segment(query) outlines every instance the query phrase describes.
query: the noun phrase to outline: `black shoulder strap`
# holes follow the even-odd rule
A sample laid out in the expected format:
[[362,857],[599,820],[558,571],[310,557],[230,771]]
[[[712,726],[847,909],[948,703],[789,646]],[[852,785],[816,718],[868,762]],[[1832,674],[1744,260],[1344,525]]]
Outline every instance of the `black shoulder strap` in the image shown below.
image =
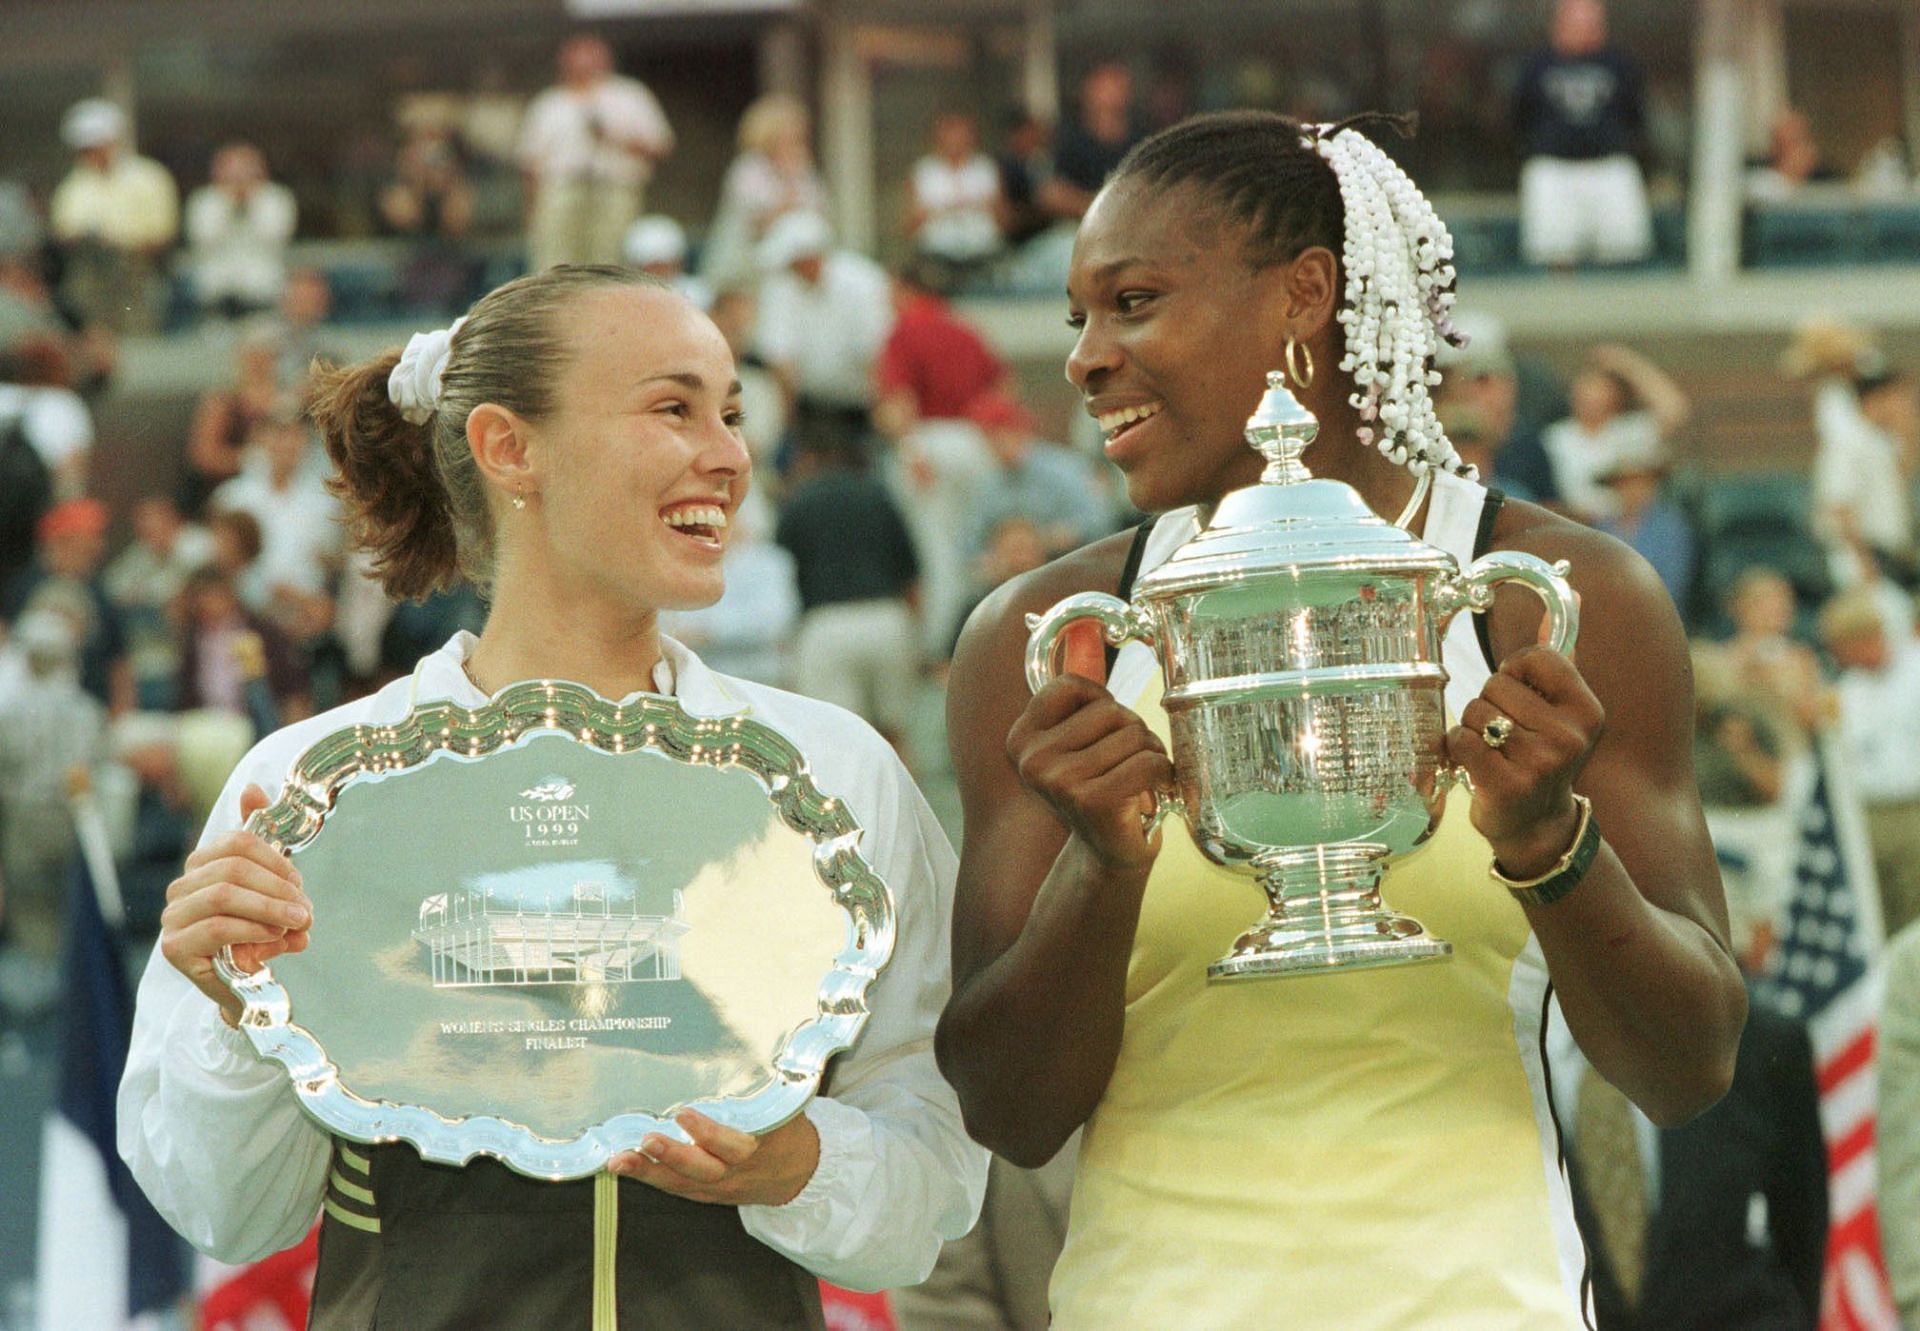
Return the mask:
[[[1499,489],[1488,487],[1473,546],[1473,556],[1476,560],[1489,550],[1497,518],[1507,499],[1506,495]],[[1473,626],[1479,643],[1490,670],[1498,671],[1498,663],[1495,658],[1486,613],[1473,615]]]
[[[1116,594],[1123,600],[1130,599],[1133,586],[1137,577],[1147,543],[1157,519],[1150,516],[1136,527],[1118,584]],[[1111,677],[1118,649],[1108,644],[1105,648],[1105,666],[1107,675]]]

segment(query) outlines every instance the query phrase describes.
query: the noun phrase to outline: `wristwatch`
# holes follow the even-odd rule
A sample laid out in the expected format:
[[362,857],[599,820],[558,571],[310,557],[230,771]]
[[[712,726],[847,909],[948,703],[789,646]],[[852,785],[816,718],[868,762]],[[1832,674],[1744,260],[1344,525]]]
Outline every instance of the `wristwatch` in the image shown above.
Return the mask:
[[1579,819],[1573,843],[1554,865],[1541,875],[1525,880],[1515,880],[1503,873],[1496,860],[1489,868],[1490,876],[1510,891],[1515,898],[1526,904],[1544,906],[1559,900],[1569,894],[1582,880],[1597,856],[1601,843],[1601,836],[1592,816],[1591,801],[1576,793],[1573,797],[1579,812]]

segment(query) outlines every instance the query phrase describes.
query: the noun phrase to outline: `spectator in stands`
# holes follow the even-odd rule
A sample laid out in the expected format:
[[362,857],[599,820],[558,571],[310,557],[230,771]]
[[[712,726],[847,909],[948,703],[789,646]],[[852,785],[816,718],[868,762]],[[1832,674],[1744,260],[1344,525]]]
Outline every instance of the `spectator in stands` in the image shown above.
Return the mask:
[[276,719],[282,724],[311,714],[306,676],[295,648],[275,624],[243,607],[232,583],[216,569],[199,569],[188,578],[181,596],[181,641],[178,649],[177,706],[180,711],[210,708],[249,718],[257,730]]
[[705,662],[726,673],[777,687],[790,686],[788,650],[801,610],[794,556],[773,539],[774,510],[759,490],[749,491],[730,519],[723,562],[727,582],[720,601],[701,609],[662,612],[661,630],[696,651]]
[[[1842,587],[1873,581],[1884,562],[1901,567],[1909,563],[1913,539],[1912,510],[1907,489],[1914,465],[1907,441],[1895,437],[1867,415],[1863,399],[1877,388],[1899,388],[1884,357],[1864,329],[1824,314],[1802,323],[1780,364],[1789,377],[1810,381],[1813,391],[1812,413],[1816,440],[1812,485],[1813,530],[1826,549],[1833,582]],[[1888,396],[1896,410],[1881,415],[1897,425],[1900,404]]]
[[298,402],[283,398],[250,438],[241,473],[214,492],[207,505],[214,511],[246,512],[258,522],[262,543],[258,565],[251,573],[252,585],[235,586],[248,608],[287,625],[306,617],[309,600],[324,595],[338,569],[344,544],[337,501],[327,488],[321,473],[308,465],[312,436]]
[[1912,385],[1876,358],[1864,356],[1852,382],[1829,379],[1816,388],[1814,415],[1817,443],[1813,479],[1814,531],[1828,549],[1830,570],[1837,585],[1850,586],[1871,581],[1883,571],[1911,585],[1914,565],[1913,513],[1909,489],[1914,472],[1914,443],[1911,428]]
[[84,321],[121,331],[147,332],[159,325],[164,300],[158,264],[178,235],[179,203],[176,185],[164,166],[131,150],[125,114],[113,102],[94,97],[73,105],[62,120],[61,137],[77,156],[73,168],[56,189],[50,201],[51,234],[64,259],[62,294]]
[[1877,431],[1892,453],[1902,496],[1907,499],[1907,522],[1904,528],[1889,526],[1888,537],[1867,542],[1881,571],[1909,589],[1920,583],[1920,565],[1916,564],[1911,496],[1916,470],[1920,470],[1920,384],[1906,371],[1886,367],[1862,375],[1855,385],[1861,414],[1869,426]]
[[1531,57],[1521,71],[1515,94],[1514,119],[1525,157],[1521,177],[1521,245],[1527,262],[1564,270],[1589,260],[1606,265],[1643,260],[1652,249],[1651,215],[1637,153],[1644,133],[1643,78],[1637,61],[1608,41],[1607,13],[1602,0],[1556,0],[1548,46]]
[[79,650],[80,685],[116,717],[130,710],[135,700],[122,616],[105,592],[99,574],[106,548],[105,535],[109,519],[107,507],[97,499],[79,498],[58,503],[42,517],[38,527],[38,552],[34,563],[0,590],[0,621],[12,623],[34,609],[51,609],[67,617]]
[[480,266],[465,248],[473,217],[473,193],[446,111],[429,102],[416,114],[395,160],[393,175],[380,191],[376,204],[385,231],[414,242],[396,280],[400,299],[409,310],[435,313],[464,308]]
[[58,998],[65,894],[75,841],[68,797],[76,768],[86,772],[103,756],[105,717],[100,704],[79,687],[75,674],[78,653],[69,622],[51,611],[33,611],[21,617],[13,629],[27,666],[26,679],[0,707],[0,885],[0,922],[5,925],[4,984],[0,997],[15,1014],[51,1006]]
[[1874,594],[1863,588],[1840,592],[1822,610],[1819,622],[1822,644],[1841,671],[1835,687],[1837,714],[1835,733],[1848,772],[1865,809],[1879,882],[1885,928],[1890,935],[1920,917],[1920,644],[1906,628],[1890,631]]
[[211,493],[240,474],[248,443],[286,395],[281,375],[281,345],[279,331],[269,323],[257,322],[245,328],[235,348],[231,382],[205,391],[196,404],[189,428],[179,495],[180,508],[189,517],[200,517]]
[[10,346],[27,337],[35,335],[61,336],[67,331],[50,297],[41,273],[41,256],[36,250],[0,251],[0,347]]
[[1132,77],[1128,65],[1115,59],[1097,64],[1081,79],[1077,117],[1061,128],[1055,141],[1052,177],[1043,189],[1042,200],[1052,216],[1070,221],[1082,217],[1107,176],[1142,135],[1134,116]]
[[286,280],[286,252],[295,230],[298,210],[291,189],[269,179],[266,159],[258,147],[246,141],[233,141],[217,150],[211,162],[209,182],[189,195],[185,212],[185,227],[198,303],[207,316],[237,319],[270,311],[280,302]]
[[655,167],[671,153],[675,138],[659,102],[643,83],[614,73],[614,54],[604,39],[580,33],[562,45],[558,58],[559,82],[536,96],[528,108],[520,140],[520,157],[527,188],[529,262],[534,272],[559,263],[619,263],[624,232],[642,211],[643,191]]
[[39,523],[53,502],[53,481],[46,460],[31,436],[25,411],[17,410],[0,417],[0,590],[33,564]]
[[204,524],[212,540],[212,554],[208,566],[222,573],[240,596],[243,603],[267,604],[268,599],[257,572],[264,541],[259,521],[246,511],[210,511]]
[[923,267],[916,262],[896,275],[893,286],[895,322],[876,366],[875,428],[894,444],[885,474],[907,519],[920,555],[924,645],[931,659],[942,659],[951,644],[952,619],[967,602],[972,579],[968,549],[973,533],[975,507],[994,464],[978,427],[965,416],[970,404],[1005,381],[1007,369],[982,336],[935,293]]
[[935,118],[930,151],[914,164],[908,182],[904,225],[920,260],[927,266],[926,276],[944,293],[951,294],[980,273],[1002,247],[998,219],[1000,203],[999,173],[993,160],[980,151],[977,119],[970,112],[948,111]]
[[1043,119],[1021,108],[1011,118],[996,165],[999,173],[998,219],[1005,246],[1016,249],[1053,225],[1055,220],[1043,204],[1044,190],[1052,177],[1051,126]]
[[1697,563],[1697,542],[1692,526],[1684,512],[1662,493],[1670,462],[1665,448],[1655,437],[1630,443],[1623,441],[1594,479],[1611,494],[1610,516],[1595,521],[1594,526],[1630,546],[1650,563],[1679,608],[1687,605]]
[[854,710],[900,748],[918,680],[919,648],[915,618],[920,563],[905,523],[885,485],[871,473],[863,446],[840,437],[804,435],[793,487],[780,513],[774,539],[793,556],[802,612],[794,646],[793,679],[795,691]]
[[1010,516],[992,525],[986,532],[981,550],[968,568],[969,580],[966,595],[947,627],[946,639],[939,653],[939,660],[950,660],[967,620],[992,591],[1010,579],[1039,568],[1050,559],[1049,547],[1039,524],[1024,516]]
[[1455,317],[1456,328],[1468,338],[1461,348],[1443,342],[1434,362],[1444,378],[1435,402],[1444,428],[1464,458],[1478,467],[1481,481],[1516,499],[1549,504],[1558,499],[1551,468],[1537,430],[1521,420],[1519,370],[1509,345],[1505,326],[1495,315],[1462,309]]
[[86,491],[94,433],[92,415],[86,403],[72,387],[73,367],[66,339],[51,334],[33,334],[0,353],[0,434],[17,428],[23,441],[30,445],[46,473],[48,493],[52,499],[77,498]]
[[1006,366],[975,327],[959,316],[937,291],[937,284],[922,265],[914,264],[895,272],[891,289],[893,320],[875,367],[877,392],[875,423],[888,437],[900,437],[924,419],[961,419],[975,400],[1001,383],[1009,373]]
[[968,543],[969,560],[976,561],[986,553],[992,533],[1010,519],[1023,518],[1034,524],[1045,562],[1113,531],[1115,508],[1102,479],[1085,456],[1038,437],[1035,419],[1015,395],[1005,391],[988,391],[969,405],[967,416],[981,431],[995,464],[977,499],[974,528]]
[[1920,924],[1915,924],[1893,939],[1887,950],[1884,1001],[1879,1027],[1878,1194],[1884,1255],[1902,1327],[1920,1326],[1920,1226],[1909,1221],[1920,1214]]
[[1710,649],[1721,655],[1743,695],[1756,706],[1767,708],[1799,745],[1826,723],[1828,705],[1816,657],[1806,644],[1793,637],[1796,602],[1792,585],[1777,570],[1762,564],[1745,569],[1729,589],[1726,608],[1734,626],[1733,636]]
[[1691,412],[1687,398],[1676,382],[1644,356],[1616,343],[1594,347],[1569,389],[1569,416],[1548,426],[1541,437],[1561,503],[1574,517],[1590,522],[1615,516],[1618,500],[1598,479],[1619,455],[1648,456],[1673,436]]
[[134,540],[106,569],[102,580],[108,596],[124,615],[138,706],[143,710],[164,710],[172,707],[172,685],[178,668],[177,647],[170,613],[189,576],[214,560],[214,537],[203,527],[186,521],[172,498],[151,496],[137,501],[132,514]]
[[781,382],[802,446],[836,440],[845,446],[864,437],[872,404],[874,363],[893,323],[886,272],[864,256],[834,247],[830,226],[818,213],[783,214],[769,230],[759,253],[766,278],[761,289],[756,348]]
[[754,293],[746,287],[731,287],[718,292],[708,313],[731,347],[741,387],[742,433],[754,460],[754,483],[757,490],[772,496],[779,486],[778,451],[787,432],[789,414],[780,381],[753,347],[759,309]]
[[801,100],[782,94],[769,94],[754,101],[742,115],[738,129],[738,153],[724,176],[718,205],[705,239],[700,276],[715,289],[753,283],[757,249],[776,220],[791,212],[825,215],[829,202],[824,181],[813,162],[810,115]]
[[1795,108],[1785,107],[1775,116],[1769,131],[1769,150],[1767,156],[1749,170],[1746,183],[1746,197],[1753,202],[1775,202],[1792,197],[1805,185],[1838,180],[1838,173],[1826,162],[1807,116]]
[[44,230],[38,211],[26,186],[15,180],[0,178],[0,255],[9,256],[32,255],[39,251],[44,241]]
[[626,263],[662,280],[703,311],[709,311],[714,303],[714,293],[703,280],[690,274],[686,269],[687,243],[685,232],[678,222],[664,215],[654,214],[637,219],[628,230],[623,241],[623,255]]
[[1695,687],[1694,773],[1727,894],[1730,940],[1736,957],[1750,974],[1761,971],[1774,945],[1793,887],[1798,844],[1799,775],[1811,771],[1807,747],[1784,721],[1782,713],[1747,695],[1725,653],[1703,644],[1692,650]]
[[333,303],[331,283],[322,269],[297,266],[289,272],[279,307],[276,331],[278,343],[278,382],[297,394],[302,394],[315,359],[331,359],[336,353],[325,333]]

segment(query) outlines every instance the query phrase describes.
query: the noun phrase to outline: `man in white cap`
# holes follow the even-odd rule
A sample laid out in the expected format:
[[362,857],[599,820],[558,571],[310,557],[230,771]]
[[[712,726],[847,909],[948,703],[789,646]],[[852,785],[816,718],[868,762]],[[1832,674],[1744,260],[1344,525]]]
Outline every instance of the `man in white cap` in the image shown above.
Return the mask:
[[159,262],[178,234],[179,200],[176,184],[164,166],[131,150],[126,115],[117,105],[102,98],[88,98],[70,107],[61,124],[62,139],[77,154],[74,166],[52,195],[49,212],[53,238],[64,252],[67,266],[62,291],[86,322],[124,331],[149,331],[158,325],[161,310],[156,272]]
[[519,150],[528,196],[529,267],[536,272],[559,263],[618,263],[624,234],[641,210],[643,190],[655,166],[673,150],[674,136],[659,102],[644,84],[615,73],[613,51],[601,37],[583,32],[564,42],[557,58],[559,81],[533,98],[522,125]]
[[889,278],[870,258],[834,247],[827,220],[812,212],[789,212],[774,222],[760,244],[759,261],[764,274],[756,349],[779,379],[791,406],[796,434],[803,445],[828,439],[851,441],[865,436],[873,400],[873,364],[893,324]]
[[686,271],[687,240],[683,229],[673,218],[653,213],[637,219],[627,231],[623,244],[624,262],[666,282],[702,310],[710,310],[714,302],[714,292],[706,283]]

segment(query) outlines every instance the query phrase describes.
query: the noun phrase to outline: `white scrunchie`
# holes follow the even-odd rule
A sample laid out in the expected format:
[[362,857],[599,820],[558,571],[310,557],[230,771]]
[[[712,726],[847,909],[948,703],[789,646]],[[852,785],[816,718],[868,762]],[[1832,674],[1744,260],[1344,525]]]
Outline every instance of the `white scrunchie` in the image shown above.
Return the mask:
[[449,358],[452,338],[467,320],[463,315],[446,328],[412,335],[406,345],[399,361],[390,374],[387,385],[388,397],[400,410],[403,419],[415,425],[426,424],[438,407],[443,377]]

